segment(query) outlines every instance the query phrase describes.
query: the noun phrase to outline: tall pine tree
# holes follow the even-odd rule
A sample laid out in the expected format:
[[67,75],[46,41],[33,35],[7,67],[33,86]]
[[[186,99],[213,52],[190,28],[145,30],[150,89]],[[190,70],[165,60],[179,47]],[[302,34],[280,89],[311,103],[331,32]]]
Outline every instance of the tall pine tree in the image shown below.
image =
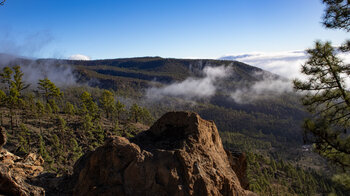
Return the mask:
[[[308,60],[302,67],[302,71],[307,77],[307,81],[297,80],[294,81],[294,86],[296,90],[301,91],[305,93],[302,99],[303,103],[312,114],[311,118],[305,120],[304,124],[305,132],[305,138],[311,140],[315,145],[316,151],[330,160],[346,168],[350,168],[350,137],[349,133],[350,129],[350,90],[346,83],[346,79],[350,78],[350,65],[343,62],[338,56],[339,53],[349,51],[350,47],[349,40],[340,48],[333,48],[330,42],[323,43],[317,40],[314,48],[307,50],[310,56]],[[350,25],[349,21],[350,17],[349,0],[324,0],[326,7],[324,19],[324,25],[328,28],[337,28],[349,31]]]

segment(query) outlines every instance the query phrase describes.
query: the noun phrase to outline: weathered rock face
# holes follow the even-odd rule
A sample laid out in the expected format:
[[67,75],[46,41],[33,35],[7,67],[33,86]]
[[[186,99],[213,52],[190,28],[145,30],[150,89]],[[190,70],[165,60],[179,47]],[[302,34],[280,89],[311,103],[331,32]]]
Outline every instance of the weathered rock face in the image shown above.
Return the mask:
[[201,119],[198,114],[189,112],[170,112],[161,117],[149,130],[141,133],[130,141],[122,137],[117,137],[106,141],[105,145],[96,149],[95,151],[85,155],[76,163],[72,183],[74,186],[74,195],[247,195],[254,194],[243,189],[229,161],[227,154],[224,149],[216,127],[214,122]]
[[22,196],[37,195],[45,195],[45,192],[43,188],[38,187],[28,184],[31,178],[38,176],[43,170],[42,166],[44,161],[41,157],[35,154],[31,153],[24,158],[19,157],[9,152],[5,149],[1,149],[0,152],[0,194],[9,195],[18,195]]
[[245,189],[247,189],[249,185],[246,175],[247,167],[247,162],[245,153],[234,151],[229,150],[225,149],[226,152],[228,157],[229,162],[232,168],[236,174],[240,182],[241,186]]

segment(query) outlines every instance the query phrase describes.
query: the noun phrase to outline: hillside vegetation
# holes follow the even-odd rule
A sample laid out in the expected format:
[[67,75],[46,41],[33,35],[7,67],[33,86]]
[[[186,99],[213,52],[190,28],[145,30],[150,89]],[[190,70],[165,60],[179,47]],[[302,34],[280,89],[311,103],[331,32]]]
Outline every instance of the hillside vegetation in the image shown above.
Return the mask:
[[[47,78],[43,78],[36,84],[32,84],[28,89],[22,78],[22,72],[13,68],[8,80],[2,80],[0,95],[1,123],[8,131],[9,142],[5,147],[17,154],[24,154],[30,152],[35,152],[41,155],[45,160],[46,170],[62,174],[71,173],[72,165],[82,154],[99,146],[111,135],[119,135],[127,137],[132,137],[139,132],[146,129],[159,116],[170,110],[192,110],[198,112],[203,118],[215,121],[222,137],[223,143],[227,147],[249,152],[248,156],[251,185],[249,189],[262,193],[272,192],[297,194],[307,190],[311,193],[342,192],[336,184],[314,170],[323,171],[327,166],[325,162],[313,153],[302,153],[302,134],[299,125],[301,120],[305,115],[298,102],[298,97],[293,94],[284,94],[276,96],[271,99],[263,99],[248,103],[240,104],[228,99],[224,90],[218,91],[216,95],[192,101],[178,97],[166,97],[156,101],[147,99],[143,95],[146,89],[153,86],[163,86],[173,82],[183,80],[190,76],[202,78],[201,71],[206,66],[219,66],[223,63],[234,68],[237,75],[224,79],[225,89],[233,88],[243,84],[248,85],[261,80],[254,72],[262,70],[237,62],[204,60],[198,61],[155,58],[137,58],[131,59],[88,61],[68,61],[38,60],[34,62],[29,60],[18,60],[9,64],[23,62],[25,66],[34,63],[40,64],[49,61],[66,64],[73,67],[78,83],[74,86],[63,87],[59,88]],[[273,173],[274,177],[266,177],[263,168],[271,169],[265,160],[284,160],[292,170],[308,173],[305,178],[288,178],[284,184],[283,180],[288,176],[284,167],[280,167],[282,175]],[[295,186],[289,187],[289,183],[305,183],[313,179],[323,177],[323,182],[310,184],[311,188],[306,186]],[[94,87],[80,86],[79,82],[90,85]],[[2,79],[6,78],[6,69],[2,73]],[[265,165],[257,170],[256,164]],[[164,77],[157,81],[155,76]],[[102,70],[116,70],[111,72]],[[261,158],[251,158],[257,156]]]
[[[140,58],[116,59],[85,61],[45,59],[34,60],[20,59],[9,60],[8,64],[13,66],[20,63],[24,67],[45,67],[69,66],[74,73],[77,83],[114,91],[116,95],[126,103],[134,102],[149,109],[155,119],[168,111],[175,110],[193,110],[205,118],[214,120],[221,132],[231,132],[243,134],[248,140],[255,139],[262,139],[267,142],[282,156],[290,158],[290,153],[295,154],[301,151],[303,143],[302,139],[301,122],[306,115],[299,101],[299,97],[293,92],[278,94],[272,93],[267,97],[244,103],[238,103],[230,98],[230,92],[238,89],[245,88],[264,80],[264,73],[275,79],[280,77],[255,67],[236,61],[208,60],[168,59],[157,57],[144,57]],[[205,77],[203,70],[207,67],[218,67],[223,65],[230,68],[233,73],[217,82],[219,87],[214,95],[209,97],[200,97],[194,100],[185,98],[181,96],[176,97],[166,96],[155,100],[146,96],[147,90],[153,87],[161,87],[191,78],[197,79]]]

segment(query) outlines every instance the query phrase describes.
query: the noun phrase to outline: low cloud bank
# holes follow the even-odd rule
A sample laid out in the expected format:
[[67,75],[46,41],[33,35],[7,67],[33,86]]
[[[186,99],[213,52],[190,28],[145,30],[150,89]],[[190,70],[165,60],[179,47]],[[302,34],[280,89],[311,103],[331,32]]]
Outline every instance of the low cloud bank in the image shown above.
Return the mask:
[[[288,79],[276,79],[269,77],[265,75],[262,81],[256,83],[249,87],[245,88],[238,89],[232,93],[231,92],[231,97],[238,103],[246,103],[251,102],[258,99],[264,98],[268,98],[274,95],[293,91],[293,86],[291,80],[297,78],[302,80],[306,80],[309,78],[307,76],[301,73],[301,66],[306,63],[308,59],[308,55],[306,51],[298,50],[300,51],[289,51],[269,53],[250,53],[234,55],[230,55],[224,56],[219,59],[224,60],[235,60],[246,63],[250,65],[255,66],[287,78]],[[346,53],[341,53],[337,55],[346,64],[350,63],[350,56]],[[348,77],[344,77],[344,80],[347,87],[350,87],[350,80]]]
[[256,72],[258,73],[254,73],[254,74],[262,76],[263,80],[259,81],[248,87],[244,87],[236,89],[235,91],[230,94],[230,97],[237,103],[243,104],[248,103],[250,103],[260,99],[269,99],[282,94],[284,93],[293,92],[293,86],[291,80],[287,79],[273,77],[271,74],[267,74],[263,72]]
[[284,51],[286,52],[263,53],[251,53],[235,55],[230,55],[224,56],[219,59],[224,60],[235,60],[246,63],[250,65],[258,67],[271,72],[282,76],[291,79],[303,77],[301,73],[300,74],[301,65],[305,63],[308,57],[305,51]]
[[41,63],[40,64],[34,63],[27,65],[21,66],[21,68],[24,74],[23,77],[26,82],[31,84],[34,86],[38,85],[37,84],[39,79],[42,79],[46,77],[56,84],[56,85],[61,87],[64,86],[75,85],[76,83],[76,78],[73,73],[73,69],[69,66],[58,64],[54,61],[53,62],[49,62]]
[[20,62],[17,58],[10,57],[10,59],[5,58],[6,56],[2,55],[4,56],[0,56],[0,73],[5,66],[14,65],[20,65],[21,69],[24,74],[23,77],[23,81],[29,84],[34,88],[37,84],[39,79],[43,79],[46,77],[48,78],[57,85],[61,87],[63,86],[74,85],[76,84],[76,78],[73,72],[73,68],[68,65],[63,65],[65,61],[59,60],[52,60],[40,62],[34,60],[29,63],[17,63]]
[[146,93],[147,98],[156,99],[160,99],[164,97],[164,96],[168,96],[179,97],[187,99],[197,99],[209,97],[213,96],[216,92],[218,87],[219,87],[216,83],[217,81],[227,77],[233,72],[229,66],[224,66],[214,67],[206,66],[203,70],[204,78],[198,78],[190,77],[181,82],[176,82],[172,84],[162,87],[158,88],[154,87],[147,90]]
[[235,88],[226,89],[223,84],[230,81],[223,81],[228,77],[234,77],[235,74],[231,66],[224,67],[226,66],[213,67],[207,66],[202,70],[204,77],[200,78],[190,77],[181,82],[176,82],[172,84],[157,88],[158,87],[149,88],[146,92],[146,97],[151,100],[159,100],[165,97],[176,97],[184,99],[188,101],[195,101],[204,98],[209,98],[215,95],[218,90],[223,91],[230,98],[237,103],[242,104],[251,103],[257,100],[265,99],[269,99],[287,92],[292,92],[293,89],[291,80],[278,77],[275,75],[268,72],[256,72],[251,75],[260,80],[248,85],[244,80],[241,84],[237,84]]
[[[303,50],[296,51],[291,51],[275,52],[267,53],[259,52],[242,54],[232,55],[228,55],[218,58],[224,60],[234,60],[246,63],[250,65],[255,66],[260,68],[290,79],[301,78],[299,79],[304,79],[307,77],[301,73],[300,74],[302,64],[305,64],[308,58],[308,54]],[[343,63],[350,63],[350,56],[347,54],[341,53],[337,56],[345,62]]]

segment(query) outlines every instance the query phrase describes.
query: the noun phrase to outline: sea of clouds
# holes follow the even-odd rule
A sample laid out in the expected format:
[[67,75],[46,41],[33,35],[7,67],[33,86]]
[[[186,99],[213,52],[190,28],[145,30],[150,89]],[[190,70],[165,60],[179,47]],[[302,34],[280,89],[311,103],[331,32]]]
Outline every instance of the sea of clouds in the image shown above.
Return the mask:
[[250,65],[255,66],[260,68],[290,79],[293,79],[302,77],[301,72],[300,74],[301,65],[305,63],[308,57],[306,51],[286,51],[282,52],[273,52],[267,53],[259,52],[242,54],[232,55],[226,55],[218,59],[225,60],[234,60],[246,63]]

